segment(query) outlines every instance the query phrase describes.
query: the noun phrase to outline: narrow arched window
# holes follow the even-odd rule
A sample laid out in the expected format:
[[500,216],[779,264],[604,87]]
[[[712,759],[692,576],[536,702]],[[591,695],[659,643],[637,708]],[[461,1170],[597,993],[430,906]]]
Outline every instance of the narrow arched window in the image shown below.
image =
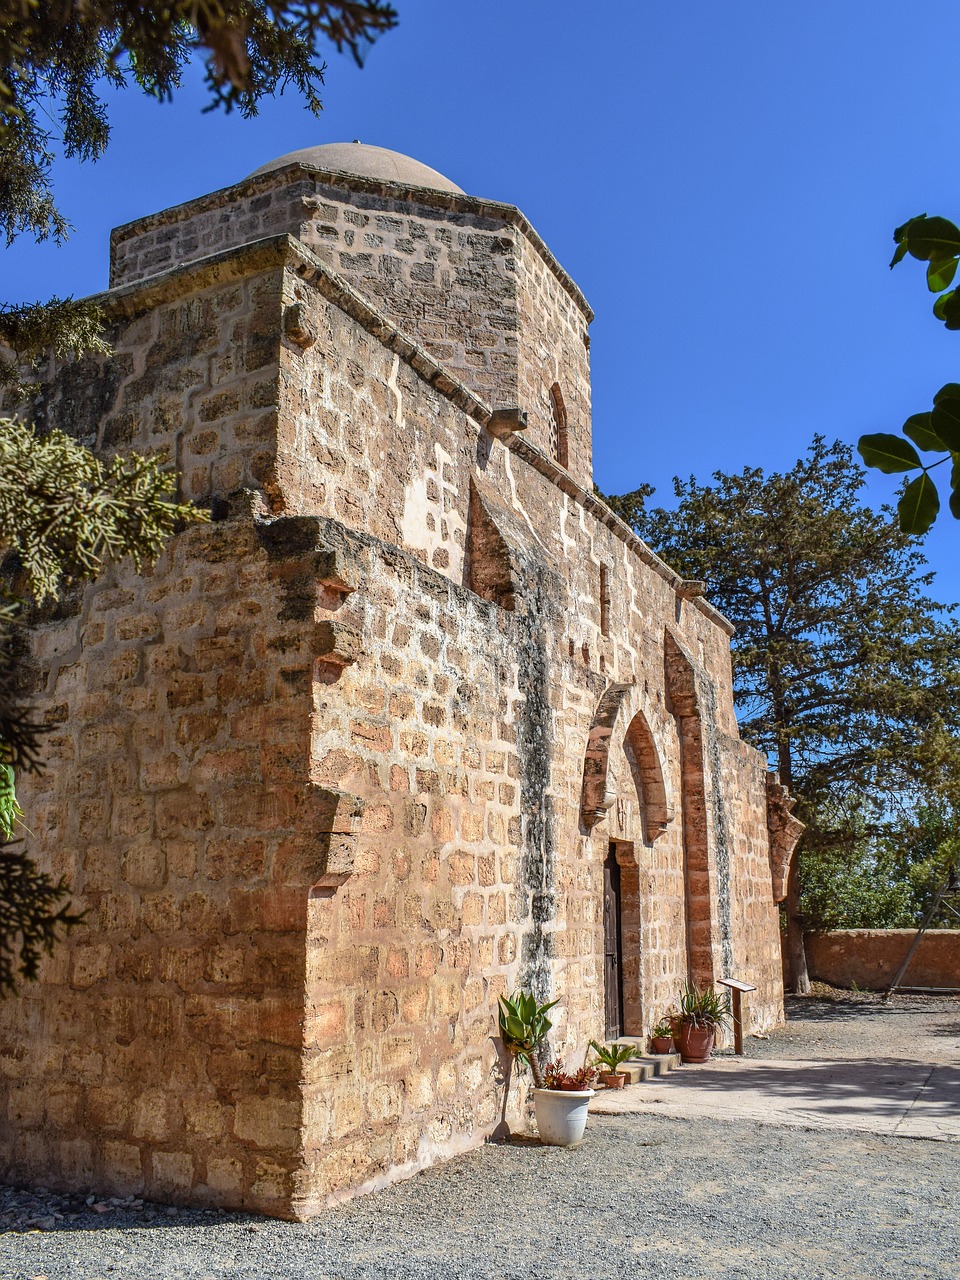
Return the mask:
[[550,390],[552,409],[551,444],[553,455],[560,465],[566,468],[568,463],[567,415],[559,384],[554,383]]

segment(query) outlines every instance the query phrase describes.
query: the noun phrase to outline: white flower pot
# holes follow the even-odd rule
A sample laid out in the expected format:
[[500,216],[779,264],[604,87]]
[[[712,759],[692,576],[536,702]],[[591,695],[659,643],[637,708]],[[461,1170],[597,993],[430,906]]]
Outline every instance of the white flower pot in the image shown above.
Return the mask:
[[533,1090],[537,1126],[541,1141],[547,1145],[568,1146],[574,1145],[582,1139],[587,1119],[589,1101],[594,1095],[594,1090],[556,1090],[537,1088]]

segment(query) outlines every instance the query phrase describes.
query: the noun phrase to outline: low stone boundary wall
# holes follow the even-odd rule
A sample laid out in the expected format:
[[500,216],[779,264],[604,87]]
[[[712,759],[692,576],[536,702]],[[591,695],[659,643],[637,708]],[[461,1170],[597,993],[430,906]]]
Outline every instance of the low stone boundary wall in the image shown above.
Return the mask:
[[[811,978],[842,988],[858,987],[869,990],[884,990],[890,985],[916,933],[915,929],[891,929],[887,930],[842,930],[806,935],[808,965]],[[960,930],[929,930],[924,936],[902,981],[904,987],[960,988]]]

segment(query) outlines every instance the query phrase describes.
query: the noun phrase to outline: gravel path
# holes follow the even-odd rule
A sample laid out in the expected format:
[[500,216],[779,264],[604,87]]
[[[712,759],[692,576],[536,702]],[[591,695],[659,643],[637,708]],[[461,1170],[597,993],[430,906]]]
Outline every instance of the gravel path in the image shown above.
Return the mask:
[[786,997],[787,1024],[762,1041],[748,1036],[745,1041],[745,1056],[753,1058],[856,1058],[868,1056],[957,1062],[960,1057],[960,997],[895,995],[887,1003],[876,993],[837,991],[817,982],[812,997]]
[[[644,1280],[743,1276],[744,1280],[903,1280],[960,1280],[960,1244],[955,1207],[960,1200],[960,1161],[952,1144],[847,1133],[785,1129],[733,1120],[680,1120],[646,1116],[592,1116],[583,1145],[567,1152],[527,1142],[486,1147],[382,1192],[329,1211],[305,1226],[235,1215],[167,1210],[138,1202],[91,1202],[0,1190],[0,1217],[13,1210],[0,1243],[1,1280],[142,1280],[374,1280],[577,1280],[604,1273]],[[914,1021],[941,1019],[950,1030],[930,1033],[942,1045],[956,1046],[960,1024],[960,1001],[911,1001],[911,1014],[858,997],[794,1002],[792,1022],[768,1041],[751,1041],[751,1056],[828,1058],[863,1033],[862,1046],[883,1044],[886,1056],[896,1056],[903,1037],[911,1044]]]

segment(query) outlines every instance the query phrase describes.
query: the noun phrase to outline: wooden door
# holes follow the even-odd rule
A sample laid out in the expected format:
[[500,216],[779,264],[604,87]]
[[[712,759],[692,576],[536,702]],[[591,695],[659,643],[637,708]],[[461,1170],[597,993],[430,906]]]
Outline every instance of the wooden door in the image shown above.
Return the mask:
[[620,868],[616,858],[615,845],[611,843],[604,866],[603,883],[604,969],[605,1034],[608,1039],[614,1039],[623,1033],[623,992],[621,926],[621,882]]

